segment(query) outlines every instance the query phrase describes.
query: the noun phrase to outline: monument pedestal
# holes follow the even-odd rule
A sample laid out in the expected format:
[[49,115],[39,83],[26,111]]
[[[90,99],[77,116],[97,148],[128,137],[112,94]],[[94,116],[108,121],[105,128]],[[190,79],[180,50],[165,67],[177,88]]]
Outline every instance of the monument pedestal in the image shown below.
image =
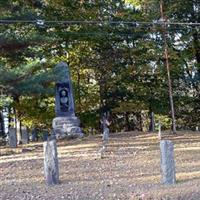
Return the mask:
[[83,135],[82,131],[80,127],[80,120],[75,116],[68,116],[66,117],[57,117],[53,119],[52,126],[56,136],[56,138],[62,138],[67,137],[72,138],[83,137]]

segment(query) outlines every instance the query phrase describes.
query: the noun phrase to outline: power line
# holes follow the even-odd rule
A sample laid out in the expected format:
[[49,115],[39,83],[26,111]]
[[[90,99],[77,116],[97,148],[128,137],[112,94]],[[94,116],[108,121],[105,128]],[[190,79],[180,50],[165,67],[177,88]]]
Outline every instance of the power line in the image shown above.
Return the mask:
[[[108,32],[103,31],[99,32],[65,32],[60,34],[63,35],[70,35],[74,36],[72,35],[77,36],[103,36],[116,37],[120,36],[125,37],[130,37],[141,36],[141,32]],[[173,31],[178,30],[180,29],[171,29],[168,31]],[[152,32],[157,30],[151,30]]]
[[49,20],[43,20],[40,19],[36,20],[0,20],[0,24],[10,24],[21,23],[36,24],[40,25],[49,24],[91,24],[104,25],[102,24],[109,25],[123,25],[121,24],[128,25],[133,25],[137,26],[142,25],[164,25],[162,24],[169,25],[173,25],[192,26],[200,26],[200,23],[196,22],[171,22],[167,21],[167,22],[161,20],[161,21],[159,20],[151,22],[139,21],[104,21],[86,20],[55,20],[57,21]]

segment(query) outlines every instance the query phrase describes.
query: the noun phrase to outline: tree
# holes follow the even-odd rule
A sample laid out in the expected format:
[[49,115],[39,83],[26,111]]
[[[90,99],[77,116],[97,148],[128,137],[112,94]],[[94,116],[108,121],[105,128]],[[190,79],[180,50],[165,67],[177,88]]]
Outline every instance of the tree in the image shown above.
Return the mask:
[[[167,70],[164,66],[162,32],[162,24],[148,22],[159,22],[160,16],[159,0],[152,0],[106,1],[69,1],[59,0],[27,1],[18,0],[14,1],[2,1],[2,20],[30,20],[30,23],[8,23],[4,21],[1,27],[1,37],[0,41],[1,53],[0,60],[1,64],[0,70],[6,75],[0,78],[0,84],[4,95],[9,95],[14,101],[11,105],[21,112],[21,120],[27,124],[39,124],[43,126],[50,123],[53,115],[53,83],[58,77],[53,70],[55,64],[62,60],[69,63],[75,92],[76,108],[86,126],[97,126],[99,118],[103,112],[110,111],[111,117],[119,123],[121,127],[126,126],[128,130],[133,129],[130,124],[134,115],[140,122],[144,113],[155,113],[156,117],[170,115],[167,99]],[[168,24],[166,28],[168,32],[167,42],[169,53],[169,62],[176,115],[179,126],[185,126],[189,121],[193,127],[192,119],[195,114],[189,116],[188,113],[198,111],[199,83],[199,55],[198,27]],[[186,10],[180,0],[173,1],[167,0],[164,7],[164,12],[170,22],[179,21],[198,22],[199,18],[197,14],[198,2],[194,0],[186,3]],[[30,101],[39,109],[31,109]],[[120,120],[123,115],[125,121]],[[135,23],[139,21],[144,23]]]

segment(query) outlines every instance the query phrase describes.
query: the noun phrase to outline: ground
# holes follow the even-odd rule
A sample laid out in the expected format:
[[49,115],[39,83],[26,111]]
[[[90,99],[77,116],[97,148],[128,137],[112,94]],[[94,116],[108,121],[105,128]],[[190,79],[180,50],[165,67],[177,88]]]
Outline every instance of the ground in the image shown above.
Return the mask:
[[82,139],[68,140],[58,142],[59,167],[60,173],[60,184],[55,186],[46,186],[44,181],[43,166],[43,143],[32,143],[25,146],[21,146],[16,149],[11,149],[0,146],[0,200],[58,200],[63,199],[70,200],[96,200],[100,199],[105,200],[141,200],[145,199],[180,200],[196,200],[200,199],[200,133],[188,133],[179,132],[175,136],[164,135],[165,139],[169,139],[174,141],[177,184],[170,186],[165,186],[161,184],[159,141],[156,133],[145,133],[132,132],[128,133],[119,133],[111,134],[107,151],[101,160],[99,153],[102,143],[101,136],[89,136]]

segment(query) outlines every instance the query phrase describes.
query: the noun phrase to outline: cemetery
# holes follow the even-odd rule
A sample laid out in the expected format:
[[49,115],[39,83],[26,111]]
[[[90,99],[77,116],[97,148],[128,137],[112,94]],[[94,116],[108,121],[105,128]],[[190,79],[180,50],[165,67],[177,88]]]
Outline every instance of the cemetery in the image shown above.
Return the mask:
[[[92,136],[81,139],[77,139],[66,141],[60,141],[57,145],[59,172],[59,184],[52,186],[47,186],[45,182],[44,171],[43,142],[21,147],[17,149],[11,154],[5,155],[1,146],[1,151],[4,155],[1,158],[1,162],[0,199],[95,199],[175,199],[198,199],[200,186],[199,182],[200,176],[199,167],[200,153],[199,155],[200,133],[181,133],[175,137],[167,136],[174,144],[174,155],[176,171],[176,184],[170,185],[164,185],[162,178],[160,160],[160,147],[157,135],[142,133],[130,132],[132,133],[125,133],[111,134],[106,152],[101,159],[99,151],[102,146],[102,141],[100,136]],[[22,152],[23,148],[30,151]]]
[[2,13],[0,20],[0,117],[0,199],[5,200],[58,200],[62,199],[73,200],[194,200],[200,199],[200,43],[199,37],[200,29],[200,6],[198,1],[183,2],[179,0],[171,1],[155,0],[95,1],[33,0],[27,1],[15,0],[0,3],[0,9]]

